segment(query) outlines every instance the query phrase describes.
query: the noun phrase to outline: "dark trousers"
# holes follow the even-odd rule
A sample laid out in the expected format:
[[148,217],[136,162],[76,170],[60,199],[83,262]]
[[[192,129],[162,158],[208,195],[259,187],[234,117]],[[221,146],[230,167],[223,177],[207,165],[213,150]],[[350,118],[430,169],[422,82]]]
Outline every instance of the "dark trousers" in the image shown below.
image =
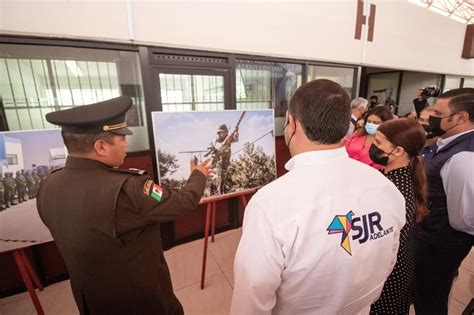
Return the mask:
[[471,248],[471,244],[449,248],[441,246],[443,244],[432,244],[415,237],[415,269],[416,291],[414,306],[417,315],[422,315],[426,314],[435,315],[448,313],[448,303],[449,295],[455,274],[464,258],[467,256]]

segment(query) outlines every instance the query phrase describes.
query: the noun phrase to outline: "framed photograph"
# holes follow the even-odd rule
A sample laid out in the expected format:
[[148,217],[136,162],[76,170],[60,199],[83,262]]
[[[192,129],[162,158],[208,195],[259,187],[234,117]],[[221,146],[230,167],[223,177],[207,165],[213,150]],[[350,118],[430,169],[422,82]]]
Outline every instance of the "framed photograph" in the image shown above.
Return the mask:
[[39,217],[36,205],[36,197],[40,184],[48,175],[51,171],[64,166],[67,155],[67,151],[63,143],[60,129],[10,132],[0,132],[0,252],[21,248],[52,240],[50,233]]
[[202,112],[153,112],[152,115],[156,154],[159,172],[160,185],[170,188],[180,188],[185,184],[191,170],[191,160],[200,163],[208,158],[212,164],[215,174],[208,181],[205,192],[205,197],[221,195],[264,186],[276,178],[274,123],[273,110],[228,110],[224,111]]

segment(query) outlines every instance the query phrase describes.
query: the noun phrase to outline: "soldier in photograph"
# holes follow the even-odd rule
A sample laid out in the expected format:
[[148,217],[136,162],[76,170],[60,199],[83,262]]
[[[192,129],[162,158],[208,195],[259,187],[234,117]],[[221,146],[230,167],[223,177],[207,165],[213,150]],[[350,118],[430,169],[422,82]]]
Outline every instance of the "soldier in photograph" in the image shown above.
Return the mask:
[[18,203],[23,203],[21,202],[26,201],[26,195],[25,197],[26,191],[26,180],[24,176],[21,172],[22,171],[18,171],[17,170],[15,179],[16,185],[16,190],[18,198]]
[[0,211],[2,211],[6,209],[5,200],[5,188],[3,176],[0,172]]

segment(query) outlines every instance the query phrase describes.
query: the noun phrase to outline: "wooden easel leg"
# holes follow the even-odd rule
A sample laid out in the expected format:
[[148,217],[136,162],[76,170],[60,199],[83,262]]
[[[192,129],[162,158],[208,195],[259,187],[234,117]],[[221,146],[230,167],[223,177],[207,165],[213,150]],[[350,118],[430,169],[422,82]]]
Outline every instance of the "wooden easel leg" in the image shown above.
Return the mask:
[[39,290],[40,291],[44,290],[43,289],[43,287],[41,281],[40,281],[35,269],[33,267],[30,261],[26,255],[26,253],[24,249],[19,249],[19,252],[22,258],[26,268],[30,276],[30,277],[33,281],[33,282]]
[[214,200],[214,202],[212,202],[212,220],[211,237],[211,242],[214,242],[215,233],[216,219],[216,212],[217,204]]
[[201,281],[200,285],[201,289],[204,289],[204,283],[206,267],[207,254],[208,240],[211,217],[212,207],[213,209],[212,202],[208,202],[207,205],[206,213],[205,230],[203,254],[202,264]]
[[34,288],[24,260],[27,260],[24,254],[24,249],[13,250],[13,255],[16,263],[28,292],[38,315],[44,315],[44,312],[42,308],[39,300]]
[[241,204],[244,209],[245,209],[247,205],[247,201],[244,195],[240,195],[242,196],[239,196],[239,199]]

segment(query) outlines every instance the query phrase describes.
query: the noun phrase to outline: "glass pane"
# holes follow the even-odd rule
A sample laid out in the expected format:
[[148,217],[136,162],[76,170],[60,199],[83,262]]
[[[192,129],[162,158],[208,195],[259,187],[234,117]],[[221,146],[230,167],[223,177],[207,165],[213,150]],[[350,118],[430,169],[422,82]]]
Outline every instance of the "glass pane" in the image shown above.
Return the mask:
[[166,112],[189,111],[205,111],[222,110],[225,108],[224,99],[224,76],[194,75],[170,74],[162,73],[159,74],[162,110]]
[[31,120],[30,113],[28,109],[24,108],[24,109],[17,109],[20,126],[22,130],[28,130],[33,129]]
[[8,123],[8,126],[10,130],[19,130],[21,129],[19,124],[18,115],[16,109],[5,109],[6,118]]
[[14,99],[15,106],[26,106],[26,99],[23,87],[22,77],[21,79],[19,64],[19,60],[15,59],[7,59],[6,62],[7,70],[7,74],[9,77],[10,82]]
[[340,84],[348,94],[351,99],[352,97],[352,90],[355,70],[352,68],[330,67],[326,66],[308,66],[308,72],[307,78],[308,82],[318,79],[326,79],[334,81]]
[[43,114],[42,110],[39,108],[29,109],[30,116],[31,114],[32,129],[42,129],[45,127],[43,123],[43,118],[45,114]]
[[14,98],[13,96],[9,78],[6,61],[5,59],[0,59],[0,95],[1,95],[3,99],[3,103],[6,108],[10,107],[14,107]]
[[302,83],[302,65],[296,64],[290,64],[243,60],[238,60],[236,72],[236,89],[237,109],[256,109],[275,108],[275,117],[284,117],[290,100],[296,90]]
[[144,129],[136,134],[140,137],[130,136],[129,141],[129,151],[140,151],[149,149],[148,139],[142,135],[147,133],[145,122],[144,101],[139,62],[138,53],[134,52],[79,48],[43,46],[37,45],[14,45],[4,44],[0,53],[0,90],[6,110],[12,108],[6,114],[8,124],[10,130],[51,128],[55,127],[45,121],[44,115],[49,112],[60,109],[94,103],[122,95],[130,96],[133,100],[133,105],[127,114],[127,124],[131,127]]

